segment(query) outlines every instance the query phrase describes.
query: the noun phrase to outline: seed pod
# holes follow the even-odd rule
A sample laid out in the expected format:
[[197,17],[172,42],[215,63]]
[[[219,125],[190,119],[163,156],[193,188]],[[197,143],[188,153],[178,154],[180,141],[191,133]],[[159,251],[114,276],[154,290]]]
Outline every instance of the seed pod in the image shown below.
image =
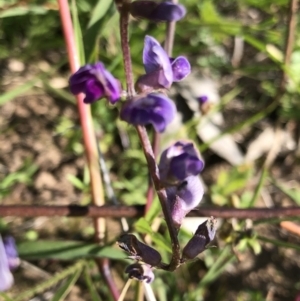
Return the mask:
[[138,261],[142,261],[150,265],[151,266],[156,266],[160,263],[162,259],[160,253],[153,248],[141,242],[132,234],[123,234],[121,236],[117,242],[120,248],[127,252],[132,256],[129,257]]
[[214,239],[216,231],[216,219],[212,217],[211,217],[203,223],[198,227],[195,234],[194,235],[183,249],[181,262],[186,262],[184,261],[189,260],[193,259],[205,250],[206,246]]

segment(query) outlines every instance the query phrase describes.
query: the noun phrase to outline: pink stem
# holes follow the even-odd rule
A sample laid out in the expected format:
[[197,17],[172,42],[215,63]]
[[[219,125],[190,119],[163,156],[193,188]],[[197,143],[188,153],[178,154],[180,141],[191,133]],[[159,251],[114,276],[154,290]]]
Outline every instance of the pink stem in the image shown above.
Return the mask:
[[[101,175],[98,160],[97,142],[95,136],[90,108],[89,106],[83,103],[83,93],[76,96],[79,115],[82,129],[85,152],[87,159],[87,163],[89,168],[91,184],[92,201],[95,206],[100,206],[104,205],[104,196]],[[65,39],[68,55],[71,72],[74,73],[79,69],[80,65],[79,57],[76,49],[73,28],[68,1],[66,0],[58,0],[60,15]],[[118,300],[119,293],[113,280],[110,273],[105,273],[102,271],[107,271],[108,267],[108,262],[104,260],[96,260],[98,267],[101,272],[111,292],[114,299]],[[98,243],[103,243],[105,236],[105,219],[101,218],[94,218],[95,240]]]

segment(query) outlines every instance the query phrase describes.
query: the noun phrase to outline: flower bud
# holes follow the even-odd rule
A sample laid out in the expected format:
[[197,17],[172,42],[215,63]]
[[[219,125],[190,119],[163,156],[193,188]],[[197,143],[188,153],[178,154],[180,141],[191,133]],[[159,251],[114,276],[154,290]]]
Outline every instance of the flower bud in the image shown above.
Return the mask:
[[189,260],[193,259],[205,250],[207,245],[214,239],[216,232],[216,219],[212,217],[211,217],[200,225],[199,226],[194,235],[183,249],[181,263],[186,262],[184,261]]
[[131,278],[136,279],[140,281],[144,281],[147,283],[151,283],[154,279],[155,277],[151,267],[150,266],[145,264],[143,265],[142,265],[139,263],[135,263],[128,266],[127,267],[125,271],[125,273],[127,273],[130,279]]
[[186,13],[185,7],[180,4],[175,4],[171,2],[163,2],[159,3],[154,1],[144,0],[138,0],[140,1],[135,1],[131,3],[130,7],[130,11],[131,15],[138,19],[143,18],[156,22],[166,22],[177,21],[184,17]]
[[155,266],[159,265],[162,259],[160,253],[153,248],[141,242],[132,234],[124,234],[123,233],[117,242],[120,248],[127,252],[132,256],[129,257],[138,261],[142,261],[146,263],[151,266]]

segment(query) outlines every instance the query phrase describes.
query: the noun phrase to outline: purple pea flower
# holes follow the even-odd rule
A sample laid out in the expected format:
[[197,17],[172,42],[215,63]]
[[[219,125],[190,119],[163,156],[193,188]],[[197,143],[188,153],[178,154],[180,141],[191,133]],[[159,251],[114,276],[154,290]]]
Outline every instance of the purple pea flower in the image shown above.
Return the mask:
[[138,90],[145,91],[151,89],[170,88],[171,84],[174,82],[180,81],[186,77],[190,73],[191,69],[190,64],[186,58],[182,56],[175,58],[170,58],[165,51],[161,46],[157,40],[150,36],[146,36],[144,41],[143,58],[143,62],[146,74],[141,76],[138,80],[136,85]]
[[14,280],[11,271],[12,268],[16,268],[19,262],[18,256],[14,240],[12,237],[8,237],[3,243],[3,241],[0,234],[0,292],[8,290],[13,284]]
[[177,21],[183,18],[186,14],[186,10],[184,6],[179,4],[175,4],[171,2],[164,2],[160,3],[153,1],[143,0],[138,1],[131,2],[130,8],[130,12],[133,17],[138,18],[144,18],[156,22],[164,22]]
[[150,93],[150,94],[136,98],[132,100],[125,103],[121,110],[120,116],[122,120],[134,125],[143,125],[152,124],[154,128],[157,132],[163,132],[168,124],[172,121],[175,116],[176,110],[175,105],[172,100],[167,97],[163,94],[155,93]]
[[159,166],[161,180],[167,184],[175,184],[181,181],[190,176],[194,176],[199,174],[203,170],[204,166],[204,162],[200,158],[199,152],[196,149],[193,143],[189,141],[177,141],[177,142],[165,150],[163,152],[160,159]]
[[113,77],[111,73],[106,70],[104,66],[100,61],[95,64],[89,64],[82,67],[70,77],[69,83],[71,92],[75,95],[79,94],[81,92],[85,94],[84,103],[90,104],[102,98],[107,98],[111,104],[115,104],[120,98],[121,91],[121,87],[119,81]]

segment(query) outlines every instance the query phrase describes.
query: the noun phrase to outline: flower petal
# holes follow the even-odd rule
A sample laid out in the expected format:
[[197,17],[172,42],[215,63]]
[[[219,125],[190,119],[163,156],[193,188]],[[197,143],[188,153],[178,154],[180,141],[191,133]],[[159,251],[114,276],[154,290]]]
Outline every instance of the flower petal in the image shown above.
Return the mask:
[[14,280],[13,281],[13,276],[9,268],[9,265],[6,253],[1,236],[0,237],[0,282],[0,292],[8,290],[13,284]]
[[163,71],[159,73],[158,81],[161,86],[168,88],[171,86],[173,79],[173,73],[169,57],[165,51],[158,42],[157,40],[150,36],[146,36],[144,41],[143,58],[143,63],[147,74],[150,73],[160,71]]
[[90,80],[86,81],[85,91],[86,96],[84,99],[84,103],[89,104],[94,102],[98,100],[104,96],[104,89],[102,85],[97,81],[93,79],[88,79]]
[[121,119],[126,121],[131,124],[136,125],[143,125],[152,124],[156,131],[160,132],[164,131],[166,126],[170,123],[175,116],[176,108],[172,100],[171,100],[164,95],[160,94],[151,93],[143,97],[138,98],[132,101],[125,103],[121,111],[120,115]]
[[171,65],[173,73],[173,81],[176,82],[180,81],[190,74],[191,70],[191,67],[189,62],[185,57],[181,56],[180,56],[173,60]]
[[85,91],[85,84],[87,80],[91,77],[90,73],[92,69],[92,65],[86,65],[82,67],[70,77],[69,83],[71,92],[72,94],[76,95],[80,93]]

